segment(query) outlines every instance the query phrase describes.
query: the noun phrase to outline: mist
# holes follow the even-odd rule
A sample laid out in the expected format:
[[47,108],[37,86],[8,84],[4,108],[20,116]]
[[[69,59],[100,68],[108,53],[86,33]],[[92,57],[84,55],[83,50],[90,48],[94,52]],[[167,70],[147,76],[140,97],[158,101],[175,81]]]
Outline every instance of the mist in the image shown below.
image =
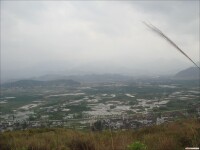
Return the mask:
[[74,2],[70,1],[18,1],[1,1],[1,81],[12,79],[33,77],[48,74],[61,74],[65,75],[80,74],[103,74],[107,73],[129,75],[133,76],[148,75],[167,75],[174,74],[183,69],[193,66],[189,61],[165,41],[151,32],[141,21],[145,21],[150,22],[161,29],[165,33],[191,57],[195,62],[199,62],[199,1],[162,1],[164,2],[153,1],[149,2],[145,1],[141,2],[137,1],[133,2],[111,1],[97,1],[93,2],[89,1],[78,1]]

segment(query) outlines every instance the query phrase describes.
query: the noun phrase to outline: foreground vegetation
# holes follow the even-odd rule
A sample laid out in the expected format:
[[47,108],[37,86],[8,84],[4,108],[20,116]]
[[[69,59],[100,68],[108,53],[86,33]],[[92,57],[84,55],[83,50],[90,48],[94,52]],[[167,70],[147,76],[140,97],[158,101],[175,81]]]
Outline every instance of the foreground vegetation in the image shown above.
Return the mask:
[[106,131],[100,132],[84,131],[70,130],[62,128],[52,129],[53,128],[43,129],[33,129],[21,131],[11,131],[5,132],[0,134],[0,150],[7,150],[11,149],[16,150],[48,150],[52,149],[61,150],[130,150],[135,150],[134,146],[135,147],[142,147],[139,149],[156,150],[174,150],[183,149],[186,147],[200,147],[200,119],[188,119],[186,120],[181,120],[171,123],[165,124],[158,126],[154,126],[141,129],[135,131],[131,130],[127,131]]

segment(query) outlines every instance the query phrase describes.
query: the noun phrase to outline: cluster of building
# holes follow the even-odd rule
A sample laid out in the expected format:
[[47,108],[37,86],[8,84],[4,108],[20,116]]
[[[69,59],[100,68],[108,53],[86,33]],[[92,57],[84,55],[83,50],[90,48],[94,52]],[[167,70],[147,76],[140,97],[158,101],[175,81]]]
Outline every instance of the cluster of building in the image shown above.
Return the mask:
[[[159,125],[163,123],[171,122],[177,119],[178,118],[182,118],[190,116],[192,114],[188,114],[187,111],[178,111],[176,112],[168,112],[160,114],[152,113],[146,114],[142,114],[128,115],[126,114],[109,116],[105,116],[101,118],[86,118],[78,119],[68,118],[64,120],[49,120],[48,117],[43,116],[41,120],[39,121],[35,121],[21,120],[21,121],[13,119],[8,120],[0,122],[0,132],[16,130],[22,130],[34,128],[42,128],[46,127],[50,128],[55,127],[60,127],[71,128],[82,129],[84,128],[91,129],[94,131],[99,130],[97,131],[110,129],[113,130],[119,130],[136,129],[148,126],[157,125]],[[200,118],[200,106],[198,109],[197,107],[197,112],[196,116]]]
[[[133,129],[156,124],[158,125],[163,123],[172,121],[178,117],[182,117],[189,116],[187,109],[182,110],[162,112],[162,115],[153,111],[155,108],[166,107],[169,102],[177,99],[184,102],[190,100],[199,98],[199,91],[195,89],[189,91],[177,91],[170,94],[161,98],[148,99],[142,98],[136,98],[138,94],[128,93],[121,93],[118,95],[113,93],[107,94],[100,94],[88,95],[80,91],[72,93],[66,93],[54,95],[49,95],[44,98],[44,100],[34,101],[30,104],[21,107],[17,110],[13,110],[13,114],[1,115],[0,126],[0,131],[2,132],[8,130],[20,130],[32,128],[51,127],[81,128],[92,128],[93,130],[116,129]],[[43,102],[48,101],[48,98],[56,98],[58,97],[62,97],[63,102],[56,105],[43,106]],[[84,102],[89,110],[81,110],[81,117],[77,117],[78,113],[70,110],[74,108],[70,106],[80,106]],[[41,116],[30,121],[30,116],[35,116],[33,109],[38,108],[43,114],[38,115]],[[62,117],[57,120],[52,120],[49,116],[53,114],[58,114]],[[8,102],[9,99],[12,99],[16,97],[6,97],[0,101],[2,105]],[[81,99],[67,99],[65,102],[64,100],[66,96],[79,96]],[[195,106],[194,110],[197,116],[200,116],[200,106]],[[163,86],[166,88],[175,88],[174,86],[162,85],[160,85],[161,89]],[[116,97],[120,95],[122,97],[120,100]]]

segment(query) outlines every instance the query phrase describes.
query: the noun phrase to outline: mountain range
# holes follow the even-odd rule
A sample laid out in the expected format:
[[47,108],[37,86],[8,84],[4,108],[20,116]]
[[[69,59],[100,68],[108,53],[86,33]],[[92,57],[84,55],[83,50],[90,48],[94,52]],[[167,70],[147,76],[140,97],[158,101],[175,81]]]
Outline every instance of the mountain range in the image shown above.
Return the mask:
[[[112,82],[125,81],[129,81],[135,79],[134,77],[125,75],[115,74],[96,74],[76,75],[68,75],[52,74],[48,74],[42,76],[24,79],[14,80],[6,83],[2,83],[1,86],[4,87],[21,87],[40,86],[53,86],[51,85],[58,86],[69,86],[80,85],[80,82]],[[196,67],[189,67],[191,68],[184,69],[172,76],[172,79],[177,80],[200,80],[200,70]],[[146,77],[144,76],[140,76],[140,78]]]
[[46,81],[30,80],[21,80],[13,82],[1,84],[3,85],[0,86],[5,87],[22,87],[26,88],[28,87],[43,86],[76,86],[80,85],[80,83],[73,80],[67,80],[61,79],[63,80],[56,80]]

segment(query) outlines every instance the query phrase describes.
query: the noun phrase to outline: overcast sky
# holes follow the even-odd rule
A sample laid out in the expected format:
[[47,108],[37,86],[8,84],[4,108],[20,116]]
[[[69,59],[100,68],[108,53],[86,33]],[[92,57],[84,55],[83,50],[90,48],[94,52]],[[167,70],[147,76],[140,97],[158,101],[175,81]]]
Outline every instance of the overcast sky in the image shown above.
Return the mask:
[[49,73],[68,73],[71,71],[106,73],[111,73],[134,74],[140,71],[144,73],[157,74],[174,73],[182,69],[194,65],[190,62],[175,49],[154,33],[151,32],[141,21],[150,22],[159,28],[184,50],[195,62],[199,61],[199,1],[140,1],[74,1],[41,1],[1,1],[1,70],[2,78],[13,78],[13,74],[17,77],[46,74]]

